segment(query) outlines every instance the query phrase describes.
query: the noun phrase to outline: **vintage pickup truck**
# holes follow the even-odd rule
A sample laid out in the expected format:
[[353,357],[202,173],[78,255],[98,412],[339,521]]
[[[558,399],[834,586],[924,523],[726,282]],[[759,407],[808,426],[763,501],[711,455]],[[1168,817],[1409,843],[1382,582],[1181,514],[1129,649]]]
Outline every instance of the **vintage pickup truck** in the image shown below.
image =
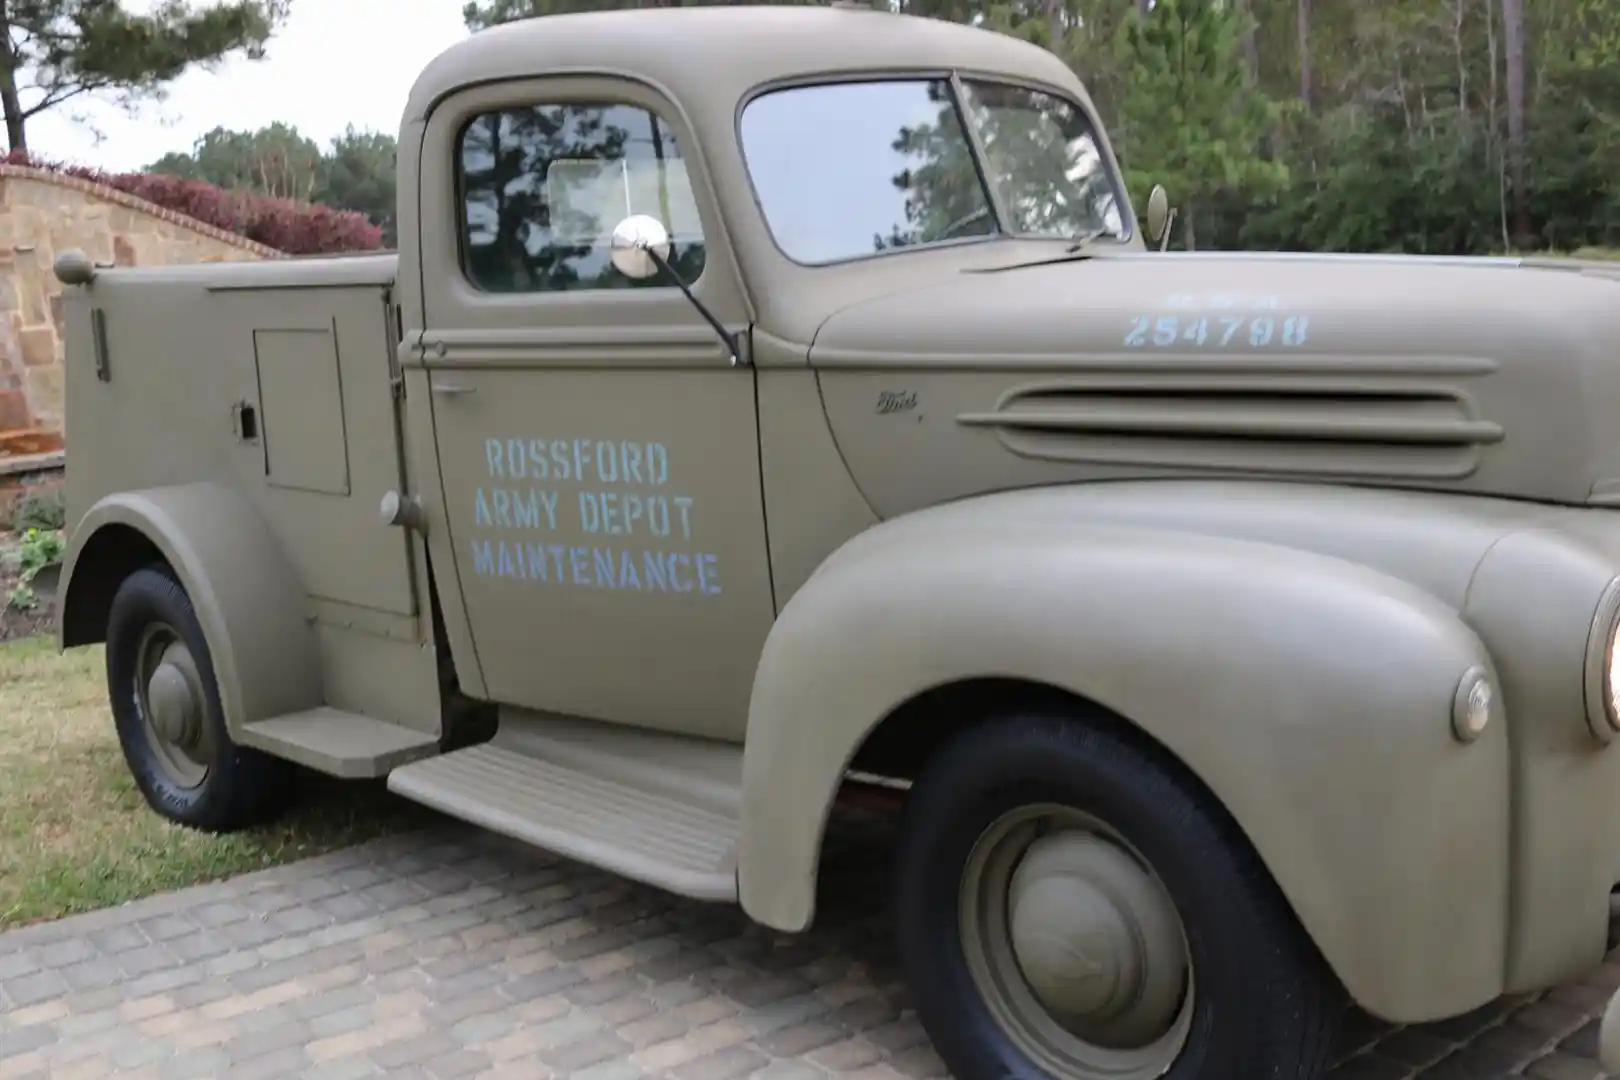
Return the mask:
[[1396,1023],[1444,1018],[1593,969],[1605,956],[1620,865],[1620,287],[1601,266],[1548,261],[1164,252],[1166,205],[1157,193],[1141,225],[1085,88],[1041,48],[981,29],[866,10],[789,6],[620,11],[525,20],[450,45],[417,79],[400,127],[398,253],[170,268],[106,267],[65,251],[70,534],[59,616],[62,647],[104,642],[111,705],[131,770],[157,813],[211,831],[261,822],[287,804],[289,763],[386,784],[445,813],[794,933],[811,925],[828,808],[855,781],[902,793],[892,893],[900,951],[921,1020],[958,1078],[1251,1080],[1321,1076],[1348,1002]]

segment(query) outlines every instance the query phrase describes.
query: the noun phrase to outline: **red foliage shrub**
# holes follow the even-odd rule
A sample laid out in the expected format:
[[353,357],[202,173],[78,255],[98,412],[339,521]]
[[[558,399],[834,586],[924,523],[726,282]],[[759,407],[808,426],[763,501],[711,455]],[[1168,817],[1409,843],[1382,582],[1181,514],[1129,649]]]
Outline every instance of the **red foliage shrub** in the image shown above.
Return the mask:
[[206,182],[153,173],[109,173],[89,167],[54,162],[16,151],[4,156],[5,163],[72,176],[103,185],[291,255],[322,254],[377,250],[382,246],[382,230],[360,213],[265,196],[246,190],[226,190]]

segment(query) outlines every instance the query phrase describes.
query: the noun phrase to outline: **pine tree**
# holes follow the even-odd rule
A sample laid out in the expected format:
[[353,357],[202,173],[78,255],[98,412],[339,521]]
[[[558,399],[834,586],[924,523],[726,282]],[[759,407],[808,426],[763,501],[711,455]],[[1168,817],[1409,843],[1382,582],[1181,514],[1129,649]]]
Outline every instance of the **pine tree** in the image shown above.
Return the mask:
[[1196,247],[1195,214],[1200,202],[1230,191],[1261,196],[1287,183],[1286,166],[1260,157],[1257,149],[1276,122],[1280,111],[1249,81],[1241,46],[1251,21],[1237,5],[1219,0],[1157,0],[1148,14],[1134,14],[1121,25],[1118,41],[1125,77],[1119,140],[1129,151],[1124,164],[1136,205],[1144,205],[1150,187],[1161,182],[1182,205],[1184,235],[1188,251]]
[[120,0],[0,0],[0,101],[11,151],[27,151],[26,123],[32,117],[88,93],[109,92],[128,109],[144,98],[160,97],[167,85],[193,66],[206,66],[238,51],[254,59],[262,57],[266,43],[286,16],[290,0],[232,0],[207,7],[192,7],[183,0],[161,0],[145,15],[126,10]]

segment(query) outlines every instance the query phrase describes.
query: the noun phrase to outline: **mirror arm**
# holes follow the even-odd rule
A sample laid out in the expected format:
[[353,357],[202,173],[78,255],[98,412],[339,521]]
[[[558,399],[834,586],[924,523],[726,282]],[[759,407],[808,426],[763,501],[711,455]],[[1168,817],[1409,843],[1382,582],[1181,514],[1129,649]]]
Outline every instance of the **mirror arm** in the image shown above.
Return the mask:
[[741,352],[738,340],[720,322],[694,294],[681,277],[674,270],[665,257],[647,243],[640,243],[636,246],[651,258],[662,271],[672,279],[686,297],[710,325],[727,349],[731,366],[738,366],[741,358]]

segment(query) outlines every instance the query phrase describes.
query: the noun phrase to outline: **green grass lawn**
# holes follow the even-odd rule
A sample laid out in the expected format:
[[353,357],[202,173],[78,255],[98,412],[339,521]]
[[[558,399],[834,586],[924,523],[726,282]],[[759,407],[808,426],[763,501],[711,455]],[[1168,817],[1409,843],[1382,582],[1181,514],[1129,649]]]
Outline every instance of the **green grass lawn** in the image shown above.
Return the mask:
[[432,813],[388,794],[380,782],[352,783],[302,773],[295,810],[273,827],[219,837],[167,824],[146,806],[125,766],[108,707],[100,646],[58,653],[48,637],[0,644],[0,929],[109,906],[157,893],[301,858],[433,820]]

